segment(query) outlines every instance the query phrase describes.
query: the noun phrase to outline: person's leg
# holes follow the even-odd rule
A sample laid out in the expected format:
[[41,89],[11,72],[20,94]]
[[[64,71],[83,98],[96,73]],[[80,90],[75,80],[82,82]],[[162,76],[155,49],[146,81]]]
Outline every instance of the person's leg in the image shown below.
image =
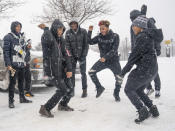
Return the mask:
[[72,79],[71,77],[72,81],[73,88],[74,92],[73,90],[73,95],[75,95],[75,74],[76,70],[77,60],[74,58],[73,57],[72,64]]
[[86,68],[86,59],[82,61],[79,61],[80,67],[81,76],[82,82],[82,89],[85,90],[87,89],[87,81]]
[[24,95],[24,87],[23,89],[24,83],[24,68],[20,68],[22,69],[19,69],[18,74],[18,86],[20,101],[20,103],[31,103],[32,101],[26,99]]
[[25,68],[25,75],[24,73],[25,77],[24,75],[25,81],[25,90],[27,93],[32,95],[31,92],[31,75],[30,66],[28,63]]
[[14,93],[15,89],[16,81],[18,70],[16,70],[16,72],[14,76],[11,76],[11,72],[9,70],[9,87],[8,85],[9,93],[9,108],[14,108],[14,103],[13,105],[14,101]]
[[151,108],[153,105],[152,100],[149,99],[151,98],[147,97],[149,96],[145,94],[144,89],[148,86],[146,85],[145,85],[141,87],[136,91],[138,95],[144,104],[149,108]]
[[161,82],[159,74],[159,72],[154,80],[155,84],[155,89],[156,91],[160,91],[161,87]]
[[120,101],[119,92],[120,92],[121,84],[118,83],[116,77],[118,75],[121,73],[121,66],[119,62],[120,61],[117,61],[115,62],[111,64],[110,64],[109,68],[110,68],[114,75],[116,80],[115,85],[114,93],[113,94],[116,100],[116,101]]

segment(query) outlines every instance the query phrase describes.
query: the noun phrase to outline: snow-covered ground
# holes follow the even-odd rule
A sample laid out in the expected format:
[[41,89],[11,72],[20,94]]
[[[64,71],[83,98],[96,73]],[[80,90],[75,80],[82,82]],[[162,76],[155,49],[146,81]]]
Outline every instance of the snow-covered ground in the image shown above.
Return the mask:
[[[160,117],[157,119],[150,118],[139,125],[135,124],[133,121],[136,117],[136,111],[124,93],[123,88],[121,90],[121,97],[122,101],[120,103],[116,103],[112,95],[115,81],[112,73],[108,70],[103,71],[98,74],[102,83],[106,89],[103,95],[98,99],[95,98],[95,94],[96,94],[94,86],[88,76],[88,98],[84,99],[80,98],[81,94],[81,86],[80,75],[77,75],[76,90],[76,96],[71,100],[70,105],[75,108],[75,112],[63,112],[57,111],[57,107],[53,110],[54,118],[52,119],[45,118],[40,116],[38,112],[41,104],[43,104],[51,97],[55,90],[54,88],[50,89],[45,89],[35,92],[35,96],[36,97],[32,98],[33,102],[32,104],[19,104],[18,96],[16,94],[15,98],[16,102],[15,101],[16,109],[9,109],[7,104],[8,100],[8,95],[5,93],[0,93],[0,131],[175,131],[175,99],[174,95],[175,91],[175,84],[174,80],[175,68],[175,58],[160,58],[159,61],[160,75],[162,82],[162,95],[160,99],[155,99],[153,94],[151,97],[160,110]],[[88,70],[100,56],[96,53],[90,51],[88,57]],[[122,66],[124,66],[125,62],[121,62]],[[125,85],[125,81],[123,85]]]

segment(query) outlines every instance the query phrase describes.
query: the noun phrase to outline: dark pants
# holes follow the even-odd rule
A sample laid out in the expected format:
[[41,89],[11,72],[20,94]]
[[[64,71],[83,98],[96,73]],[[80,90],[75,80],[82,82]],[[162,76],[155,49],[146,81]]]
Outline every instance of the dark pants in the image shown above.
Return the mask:
[[67,106],[67,105],[72,97],[73,89],[72,83],[71,79],[70,79],[64,78],[66,79],[62,79],[61,81],[57,79],[58,80],[55,80],[56,85],[57,89],[56,93],[51,97],[45,105],[45,107],[48,111],[52,110],[60,101],[60,103],[62,106]]
[[11,75],[11,71],[9,74],[10,75],[9,78],[10,82],[9,83],[9,102],[13,102],[14,100],[14,94],[16,82],[16,80],[18,80],[18,84],[19,94],[20,98],[24,98],[24,91],[23,87],[24,79],[24,68],[13,68],[17,71],[16,72],[13,78]]
[[[161,87],[161,83],[159,74],[157,74],[156,78],[154,80],[155,86],[155,90],[160,91]],[[151,83],[150,83],[147,88],[148,89],[152,89],[152,87]]]
[[157,72],[156,73],[152,72],[154,74],[149,73],[147,74],[143,71],[136,69],[134,69],[130,74],[128,77],[128,78],[125,88],[125,92],[128,97],[133,105],[135,106],[137,110],[140,110],[143,106],[143,104],[147,106],[149,108],[153,105],[152,103],[152,99],[151,101],[148,96],[145,94],[144,90],[148,85],[156,76]]
[[80,70],[82,82],[82,89],[87,89],[87,82],[86,67],[86,59],[82,60],[77,60],[79,59],[74,58],[72,62],[73,71],[73,75],[72,80],[73,87],[75,87],[75,74],[77,62],[79,61],[80,66]]
[[[100,84],[99,80],[97,76],[97,73],[105,69],[110,69],[113,73],[116,79],[116,75],[119,75],[121,72],[121,67],[119,61],[116,60],[112,62],[105,62],[103,63],[99,61],[96,62],[91,69],[90,68],[89,74],[92,80],[96,87],[97,88],[98,88],[102,87],[101,82]],[[122,85],[118,84],[118,83],[116,80],[114,94],[117,95],[119,95],[120,90],[121,86]]]
[[25,86],[24,90],[27,91],[31,91],[31,77],[30,64],[27,64],[24,70],[24,78],[25,80],[24,84],[25,82]]

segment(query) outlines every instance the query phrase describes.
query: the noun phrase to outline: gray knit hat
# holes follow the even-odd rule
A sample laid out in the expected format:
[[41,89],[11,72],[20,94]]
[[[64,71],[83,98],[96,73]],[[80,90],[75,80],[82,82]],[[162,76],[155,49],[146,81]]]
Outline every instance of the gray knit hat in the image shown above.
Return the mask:
[[132,26],[136,26],[141,28],[146,29],[148,28],[148,20],[150,19],[146,18],[143,14],[142,16],[139,16],[133,21]]

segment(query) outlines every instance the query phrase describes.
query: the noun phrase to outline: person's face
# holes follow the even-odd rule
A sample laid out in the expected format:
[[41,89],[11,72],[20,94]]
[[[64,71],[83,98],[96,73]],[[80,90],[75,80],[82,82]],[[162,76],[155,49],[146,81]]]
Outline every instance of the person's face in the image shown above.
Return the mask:
[[135,35],[137,35],[141,32],[142,32],[143,29],[139,27],[135,26],[133,26],[132,29]]
[[17,33],[20,33],[21,31],[21,26],[19,25],[17,25],[15,29]]
[[108,33],[109,29],[109,28],[104,25],[101,25],[100,27],[100,31],[103,36],[104,36]]
[[64,28],[58,28],[57,30],[57,34],[60,38],[62,36]]
[[78,26],[77,23],[72,23],[71,26],[72,31],[73,30],[77,30]]

